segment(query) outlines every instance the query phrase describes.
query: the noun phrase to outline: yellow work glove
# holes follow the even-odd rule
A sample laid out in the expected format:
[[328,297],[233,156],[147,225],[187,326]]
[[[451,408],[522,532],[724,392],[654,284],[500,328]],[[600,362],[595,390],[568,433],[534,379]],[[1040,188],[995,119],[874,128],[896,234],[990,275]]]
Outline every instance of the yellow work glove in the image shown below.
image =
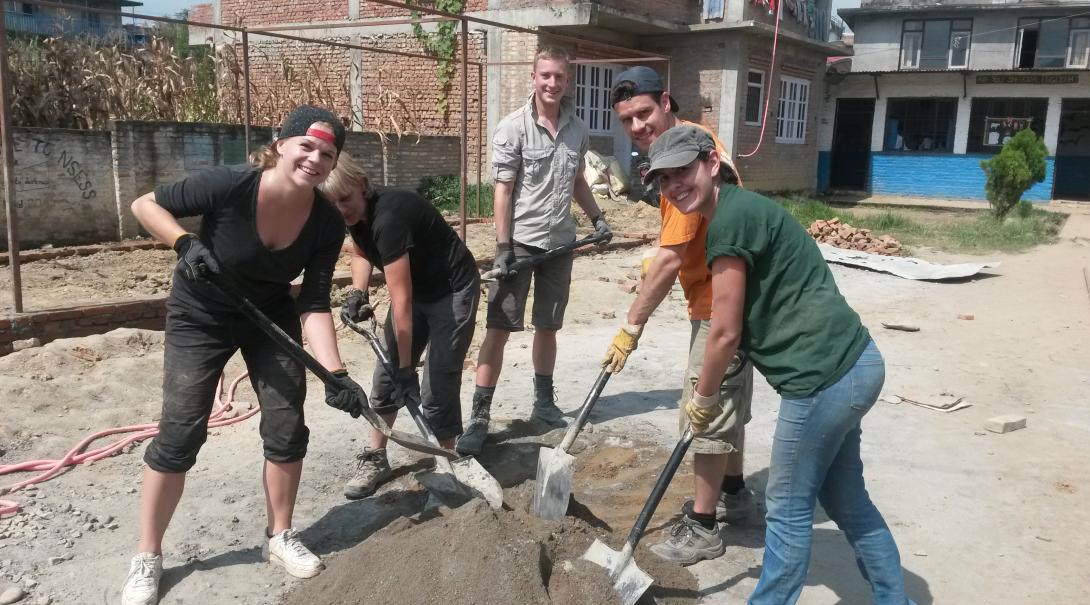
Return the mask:
[[645,280],[656,257],[658,248],[649,251],[643,258],[641,262],[640,279]]
[[611,373],[619,373],[623,368],[630,353],[636,349],[638,340],[642,332],[643,326],[628,325],[621,328],[610,344],[605,356],[601,364],[602,367],[608,368]]
[[718,394],[711,396],[703,396],[696,392],[694,388],[691,398],[685,405],[685,412],[688,418],[694,434],[698,435],[707,431],[710,425],[723,411]]

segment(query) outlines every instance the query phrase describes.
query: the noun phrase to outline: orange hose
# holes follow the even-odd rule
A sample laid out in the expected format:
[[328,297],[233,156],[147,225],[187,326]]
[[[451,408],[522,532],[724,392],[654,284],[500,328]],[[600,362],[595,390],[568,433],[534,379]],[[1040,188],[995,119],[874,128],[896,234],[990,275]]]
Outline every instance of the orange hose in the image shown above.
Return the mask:
[[[4,496],[27,486],[44,482],[57,476],[67,467],[95,461],[114,455],[129,445],[156,436],[159,431],[156,422],[108,429],[91,434],[80,441],[60,459],[33,460],[9,465],[0,465],[0,476],[17,472],[40,471],[38,475],[0,488],[0,496]],[[259,404],[248,411],[235,417],[225,416],[237,403],[234,399],[234,394],[240,382],[249,375],[246,371],[231,382],[224,397],[222,374],[217,384],[214,399],[214,407],[208,423],[208,428],[217,428],[237,423],[249,418],[259,411]],[[88,445],[99,439],[121,433],[133,433],[108,445],[88,451],[83,451]],[[0,498],[0,517],[17,513],[20,509],[18,503]]]

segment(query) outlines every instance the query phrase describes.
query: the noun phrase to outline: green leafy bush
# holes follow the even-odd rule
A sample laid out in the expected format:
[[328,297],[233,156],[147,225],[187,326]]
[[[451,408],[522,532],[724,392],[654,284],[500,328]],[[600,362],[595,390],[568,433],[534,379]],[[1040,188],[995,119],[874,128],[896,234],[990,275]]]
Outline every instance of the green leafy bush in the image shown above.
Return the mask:
[[990,159],[980,162],[986,176],[985,192],[996,218],[1003,218],[1018,204],[1022,196],[1031,186],[1044,180],[1046,171],[1047,150],[1042,140],[1031,130],[1027,128],[1019,132],[1011,139],[1005,143],[1001,151]]
[[[457,214],[459,210],[460,194],[460,181],[457,175],[424,176],[416,192],[428,200],[442,212]],[[489,183],[485,183],[480,186],[480,215],[476,211],[478,185],[468,184],[466,192],[466,203],[467,215],[471,216],[492,216],[493,208],[494,186]]]

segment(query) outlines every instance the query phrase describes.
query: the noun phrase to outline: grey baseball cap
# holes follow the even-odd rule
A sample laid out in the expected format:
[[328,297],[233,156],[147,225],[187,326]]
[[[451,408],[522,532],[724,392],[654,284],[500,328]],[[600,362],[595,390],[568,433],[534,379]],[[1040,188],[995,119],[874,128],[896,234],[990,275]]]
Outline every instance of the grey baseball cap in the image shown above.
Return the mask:
[[[613,79],[610,98],[612,106],[620,101],[641,94],[660,94],[666,90],[663,80],[655,70],[646,66],[634,66],[624,71]],[[618,99],[617,91],[626,83],[634,87],[625,99]],[[678,105],[675,99],[670,95],[670,111],[674,113],[678,112]]]
[[715,151],[716,147],[712,137],[705,130],[691,124],[681,124],[666,131],[656,139],[650,148],[648,155],[650,162],[650,167],[643,179],[645,185],[651,183],[659,170],[683,167],[693,162],[703,152]]

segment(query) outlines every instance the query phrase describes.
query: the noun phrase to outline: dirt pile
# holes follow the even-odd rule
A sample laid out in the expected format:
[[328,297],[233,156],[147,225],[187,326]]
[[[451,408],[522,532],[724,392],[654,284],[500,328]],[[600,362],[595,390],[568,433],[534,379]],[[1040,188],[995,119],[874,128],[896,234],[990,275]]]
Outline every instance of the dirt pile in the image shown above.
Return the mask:
[[[327,564],[329,568],[315,579],[297,586],[285,599],[285,605],[414,604],[442,603],[489,604],[520,603],[530,605],[602,605],[619,602],[603,569],[579,558],[596,537],[601,537],[613,548],[620,548],[627,528],[617,528],[614,534],[596,528],[579,518],[569,516],[558,522],[541,521],[528,512],[531,482],[505,493],[510,510],[494,511],[479,499],[454,510],[443,508],[429,510],[414,518],[401,518]],[[640,603],[689,604],[699,599],[695,579],[687,570],[665,563],[642,549],[637,554],[638,564],[657,581]]]
[[839,218],[826,220],[817,220],[806,230],[816,241],[844,249],[857,250],[875,254],[895,256],[900,255],[902,251],[902,246],[896,239],[888,235],[875,236],[870,230],[854,227],[846,223],[842,223]]

